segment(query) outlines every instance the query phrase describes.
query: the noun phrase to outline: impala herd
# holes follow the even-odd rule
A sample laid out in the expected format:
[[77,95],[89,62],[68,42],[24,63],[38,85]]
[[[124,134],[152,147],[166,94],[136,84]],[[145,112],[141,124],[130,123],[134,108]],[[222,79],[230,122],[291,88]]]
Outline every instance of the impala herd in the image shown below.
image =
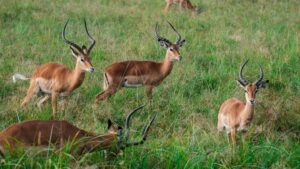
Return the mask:
[[[129,125],[132,115],[144,106],[140,106],[129,113],[125,121],[125,128],[113,124],[111,120],[108,120],[108,132],[103,134],[88,132],[77,127],[66,121],[52,120],[46,121],[38,120],[16,123],[5,129],[0,134],[0,153],[3,157],[7,153],[12,153],[19,148],[38,147],[47,147],[51,145],[58,149],[62,147],[67,143],[71,143],[74,146],[73,153],[80,154],[100,149],[107,149],[111,152],[117,153],[121,149],[134,145],[143,144],[147,137],[151,125],[156,117],[157,113],[154,114],[144,129],[142,140],[135,142],[129,142],[130,134]],[[34,72],[31,77],[27,77],[21,74],[17,73],[13,76],[13,82],[17,79],[26,80],[30,80],[30,84],[26,96],[20,105],[24,106],[29,102],[34,95],[39,93],[44,95],[38,102],[38,107],[51,98],[53,117],[55,117],[57,110],[57,101],[58,97],[64,97],[70,94],[81,85],[85,77],[85,72],[94,72],[94,68],[90,59],[92,50],[96,42],[88,31],[86,21],[84,20],[85,31],[91,43],[89,47],[84,46],[80,46],[66,38],[65,34],[69,19],[65,24],[62,32],[62,36],[65,43],[69,45],[72,53],[76,61],[76,65],[74,69],[70,69],[62,64],[52,62],[41,65]],[[171,73],[174,63],[182,59],[179,49],[182,47],[185,41],[172,24],[167,22],[178,38],[175,43],[161,36],[159,32],[159,27],[156,23],[155,31],[157,40],[162,47],[166,48],[165,59],[161,62],[132,60],[114,63],[105,69],[103,75],[103,91],[96,96],[96,101],[102,101],[108,98],[122,88],[133,88],[145,86],[147,97],[151,100],[153,88],[157,86]],[[247,130],[253,118],[255,100],[255,96],[259,89],[267,87],[268,80],[263,80],[263,70],[259,64],[259,77],[254,83],[250,83],[243,77],[243,70],[248,60],[241,66],[239,73],[239,78],[237,82],[245,92],[246,103],[238,99],[234,98],[228,99],[221,105],[218,116],[218,123],[217,127],[219,131],[225,129],[228,135],[228,140],[231,139],[232,145],[236,145],[236,131],[242,131],[243,144],[246,138]],[[174,2],[169,0],[169,3]]]

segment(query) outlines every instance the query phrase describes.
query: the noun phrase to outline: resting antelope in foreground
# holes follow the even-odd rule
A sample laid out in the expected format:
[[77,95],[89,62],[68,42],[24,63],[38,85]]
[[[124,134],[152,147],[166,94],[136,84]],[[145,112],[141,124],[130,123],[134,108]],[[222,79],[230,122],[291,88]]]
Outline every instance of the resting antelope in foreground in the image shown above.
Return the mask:
[[41,93],[45,96],[39,100],[38,105],[39,107],[49,99],[51,94],[53,116],[55,115],[57,108],[57,100],[58,96],[66,96],[70,94],[74,90],[80,86],[84,80],[85,76],[85,71],[94,72],[94,68],[91,63],[90,58],[90,53],[95,44],[95,40],[91,36],[88,31],[85,19],[84,21],[85,31],[91,42],[91,44],[89,48],[83,45],[82,47],[66,39],[65,32],[69,19],[65,24],[62,34],[62,36],[66,44],[70,45],[72,53],[76,60],[76,65],[73,70],[69,68],[62,64],[51,62],[42,65],[38,67],[30,78],[28,78],[23,75],[17,73],[12,77],[15,83],[15,79],[30,80],[30,85],[27,91],[27,94],[23,101],[21,105],[25,106],[35,94]]
[[132,88],[145,86],[147,95],[150,100],[152,97],[152,91],[154,87],[159,85],[170,73],[172,70],[174,62],[180,61],[182,57],[179,52],[179,48],[184,44],[185,40],[182,40],[180,35],[172,25],[170,22],[169,24],[177,36],[177,40],[175,44],[164,38],[159,35],[159,28],[157,23],[156,26],[156,33],[157,39],[161,46],[167,49],[164,61],[163,62],[145,61],[134,61],[132,60],[115,63],[107,67],[104,72],[104,80],[103,87],[104,91],[96,96],[97,101],[104,100],[112,95],[118,91],[122,87]]
[[248,127],[249,127],[253,117],[255,101],[255,97],[260,88],[265,88],[269,81],[267,80],[263,80],[263,71],[261,66],[259,65],[260,70],[259,77],[254,83],[250,83],[244,79],[242,71],[248,60],[240,67],[239,75],[239,79],[236,81],[245,92],[246,103],[240,100],[235,98],[231,98],[227,100],[221,105],[218,116],[218,130],[221,131],[225,129],[228,135],[228,141],[230,136],[234,146],[236,143],[236,131],[242,131],[242,140],[244,145],[247,134]]
[[116,153],[120,150],[130,146],[142,144],[145,142],[150,128],[157,114],[158,113],[153,114],[150,120],[143,130],[143,136],[141,140],[134,142],[130,142],[130,129],[129,125],[132,115],[144,106],[142,106],[135,109],[129,113],[126,119],[125,124],[125,129],[112,123],[111,120],[108,120],[108,132],[104,134],[98,134],[90,132],[85,131],[77,127],[66,121],[44,121],[38,120],[30,121],[14,124],[7,128],[3,130],[0,134],[0,152],[3,157],[7,153],[12,153],[23,148],[24,149],[34,147],[42,148],[46,148],[52,146],[57,149],[62,147],[68,143],[71,143],[71,152],[77,154],[87,153],[92,151],[105,149],[111,152]]
[[193,3],[190,2],[190,0],[166,0],[165,12],[168,12],[170,7],[175,3],[178,3],[182,9],[188,9],[194,12],[198,12],[197,8],[191,4]]

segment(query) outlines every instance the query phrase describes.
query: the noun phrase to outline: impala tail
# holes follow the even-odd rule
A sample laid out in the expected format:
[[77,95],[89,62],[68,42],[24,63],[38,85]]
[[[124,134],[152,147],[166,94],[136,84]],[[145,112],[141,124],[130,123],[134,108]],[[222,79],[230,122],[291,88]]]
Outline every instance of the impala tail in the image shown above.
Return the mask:
[[23,80],[29,80],[31,79],[21,74],[17,73],[13,75],[12,78],[14,83],[16,83],[17,78],[18,79]]

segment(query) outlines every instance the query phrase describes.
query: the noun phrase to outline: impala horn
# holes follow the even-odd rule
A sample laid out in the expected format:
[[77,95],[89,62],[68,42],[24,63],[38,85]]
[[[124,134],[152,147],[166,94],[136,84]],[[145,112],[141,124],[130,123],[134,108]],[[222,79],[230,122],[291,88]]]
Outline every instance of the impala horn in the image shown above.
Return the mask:
[[176,42],[177,45],[181,45],[184,41],[185,43],[185,40],[181,40],[181,36],[177,30],[175,28],[169,21],[168,23],[173,30],[176,34],[177,37]]
[[157,41],[161,43],[161,44],[165,42],[166,43],[171,44],[171,42],[167,39],[160,36],[159,26],[157,22],[156,24],[155,31],[157,39]]
[[240,67],[239,76],[239,81],[244,85],[242,86],[246,86],[248,83],[248,82],[243,76],[243,72],[242,72],[246,64],[247,64],[249,60],[246,60],[242,66]]
[[141,106],[135,109],[129,113],[126,119],[125,125],[126,133],[125,139],[126,143],[125,142],[125,147],[122,148],[129,147],[135,145],[143,144],[146,140],[148,135],[149,130],[157,115],[157,113],[154,113],[151,118],[147,125],[144,128],[142,134],[143,135],[141,140],[139,141],[129,142],[130,132],[129,130],[130,126],[130,120],[133,114],[144,107],[146,105],[142,105],[144,106]]
[[69,19],[68,19],[65,24],[62,34],[62,36],[66,44],[68,44],[75,48],[79,51],[81,51],[81,48],[78,46],[80,45],[78,45],[73,42],[66,39],[65,35],[65,31],[69,21]]
[[255,81],[255,84],[257,84],[261,83],[262,80],[264,75],[263,70],[260,64],[259,65],[259,70],[260,70],[258,79]]
[[86,22],[85,18],[84,20],[84,24],[86,33],[89,38],[91,42],[91,44],[89,48],[88,49],[88,55],[94,46],[96,42],[94,38],[93,40],[93,37],[89,34]]

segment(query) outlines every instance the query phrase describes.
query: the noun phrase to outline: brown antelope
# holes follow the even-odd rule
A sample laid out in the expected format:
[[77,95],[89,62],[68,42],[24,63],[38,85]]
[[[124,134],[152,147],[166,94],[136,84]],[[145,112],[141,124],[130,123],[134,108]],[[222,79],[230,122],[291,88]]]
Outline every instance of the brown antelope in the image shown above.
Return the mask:
[[175,3],[178,3],[182,9],[188,9],[194,12],[198,12],[196,7],[192,5],[193,4],[189,1],[191,0],[166,0],[165,12],[168,12],[170,7]]
[[163,62],[145,61],[134,61],[132,60],[115,63],[107,67],[104,72],[104,80],[103,87],[104,91],[96,96],[96,100],[103,100],[109,97],[118,91],[122,87],[132,88],[145,86],[147,95],[150,100],[152,97],[152,91],[154,87],[158,85],[169,75],[172,70],[174,62],[180,61],[182,57],[179,52],[179,48],[184,44],[185,40],[182,40],[180,35],[172,25],[170,22],[169,24],[177,36],[177,40],[175,44],[164,38],[159,35],[159,28],[157,23],[156,26],[156,33],[157,39],[161,46],[167,49],[164,61]]
[[81,129],[66,121],[46,121],[38,120],[30,121],[14,124],[7,128],[3,130],[0,134],[0,151],[3,156],[8,153],[12,153],[18,150],[23,149],[35,147],[38,148],[45,148],[52,146],[56,149],[60,148],[69,143],[74,143],[71,148],[71,152],[77,154],[87,153],[93,151],[101,149],[116,153],[120,150],[130,146],[142,144],[145,142],[150,128],[157,114],[158,113],[153,114],[148,124],[144,127],[142,140],[134,142],[130,142],[130,135],[129,126],[130,120],[133,114],[143,107],[142,106],[135,109],[129,113],[126,119],[125,124],[125,129],[112,123],[111,120],[108,120],[108,132],[104,134],[98,134],[86,131]]
[[218,130],[221,131],[225,129],[228,135],[228,141],[230,136],[234,146],[236,142],[236,132],[241,130],[242,134],[242,140],[244,145],[247,134],[248,127],[249,127],[253,117],[255,101],[255,97],[260,88],[265,88],[269,81],[267,80],[263,80],[263,71],[261,66],[259,65],[260,70],[259,77],[254,83],[250,83],[244,79],[242,71],[248,60],[240,67],[239,75],[239,79],[236,81],[245,92],[246,103],[236,98],[231,98],[227,100],[221,105],[218,116]]
[[88,31],[85,19],[84,22],[85,30],[87,35],[91,41],[91,44],[89,48],[83,45],[82,47],[66,39],[65,32],[69,19],[65,24],[62,34],[62,36],[66,44],[70,45],[72,53],[76,60],[76,65],[73,70],[69,68],[62,64],[51,62],[42,65],[38,67],[30,78],[28,78],[23,75],[17,73],[13,77],[14,83],[17,79],[26,80],[30,80],[30,85],[27,91],[27,94],[23,101],[21,105],[25,106],[35,94],[41,93],[45,96],[37,103],[39,107],[49,99],[51,94],[52,103],[53,117],[55,115],[57,108],[57,100],[58,96],[66,96],[70,94],[74,90],[80,86],[84,80],[85,76],[85,71],[94,72],[94,68],[91,63],[90,58],[90,53],[96,42],[91,36]]

